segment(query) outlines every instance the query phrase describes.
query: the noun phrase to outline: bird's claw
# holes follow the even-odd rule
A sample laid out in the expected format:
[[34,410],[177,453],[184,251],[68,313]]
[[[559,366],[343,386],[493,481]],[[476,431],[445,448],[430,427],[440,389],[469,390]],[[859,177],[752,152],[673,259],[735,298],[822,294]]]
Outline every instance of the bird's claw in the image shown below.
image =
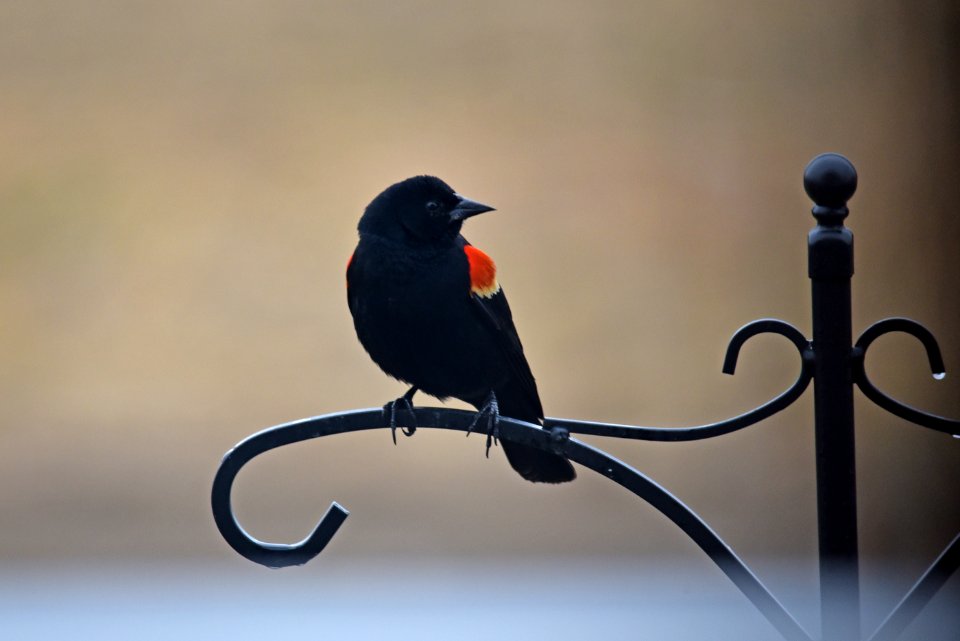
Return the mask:
[[489,459],[489,451],[493,445],[498,445],[499,437],[499,410],[496,397],[492,391],[486,403],[480,410],[479,410],[470,425],[466,431],[467,437],[472,432],[484,415],[486,416],[486,450],[485,455]]
[[[389,418],[389,426],[391,430],[391,434],[394,445],[397,445],[396,432],[398,427],[405,436],[410,437],[416,432],[416,417],[412,401],[413,396],[418,389],[414,387],[402,396],[394,400],[387,403],[383,406],[383,411]],[[397,407],[398,405],[409,413],[411,421],[411,425],[398,425],[397,420]]]

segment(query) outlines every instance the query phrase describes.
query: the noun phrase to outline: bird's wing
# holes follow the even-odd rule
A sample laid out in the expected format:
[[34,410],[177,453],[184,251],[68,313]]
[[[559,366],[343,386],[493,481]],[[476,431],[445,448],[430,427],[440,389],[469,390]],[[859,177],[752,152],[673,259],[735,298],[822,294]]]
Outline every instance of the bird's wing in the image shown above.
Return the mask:
[[513,322],[511,311],[505,295],[498,282],[495,262],[481,250],[471,245],[462,235],[457,241],[466,256],[469,267],[470,293],[471,303],[481,321],[494,337],[510,373],[509,382],[497,390],[498,399],[503,396],[501,406],[505,412],[523,420],[535,420],[544,416],[534,378],[524,355],[519,336]]
[[[512,387],[522,397],[525,407],[538,418],[543,418],[543,410],[534,378],[524,354],[520,338],[514,325],[510,308],[502,288],[490,297],[482,297],[471,293],[472,304],[478,315],[492,332],[510,370]],[[530,420],[534,417],[517,415],[519,419]]]

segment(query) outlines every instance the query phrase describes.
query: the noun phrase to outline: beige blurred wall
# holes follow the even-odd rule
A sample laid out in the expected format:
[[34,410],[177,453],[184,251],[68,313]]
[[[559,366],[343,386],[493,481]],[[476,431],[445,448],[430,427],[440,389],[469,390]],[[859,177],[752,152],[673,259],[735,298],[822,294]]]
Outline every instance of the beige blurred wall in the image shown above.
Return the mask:
[[[737,327],[758,317],[781,317],[810,333],[805,237],[813,222],[800,182],[805,162],[821,151],[840,151],[855,161],[861,179],[848,224],[856,232],[855,334],[882,317],[902,314],[923,322],[939,337],[951,377],[934,382],[913,339],[887,336],[870,351],[873,380],[904,400],[945,415],[960,416],[960,274],[958,204],[957,10],[950,4],[849,1],[796,3],[634,2],[290,2],[3,2],[0,12],[0,558],[232,555],[213,528],[207,494],[220,457],[232,444],[262,427],[319,413],[379,405],[403,390],[373,367],[355,340],[345,301],[343,272],[361,209],[383,187],[410,174],[435,172],[463,193],[498,206],[498,213],[470,222],[465,234],[495,257],[549,415],[656,425],[684,425],[717,420],[751,408],[789,385],[799,366],[790,346],[774,337],[750,341],[734,378],[719,373],[726,341]],[[266,455],[239,478],[235,502],[245,525],[261,539],[296,540],[335,498],[354,512],[332,548],[334,554],[698,554],[660,515],[589,472],[567,487],[547,488],[521,483],[497,452],[485,461],[481,439],[423,429],[394,448],[385,432],[333,438]],[[813,557],[816,541],[811,394],[765,424],[714,441],[684,444],[598,442],[682,496],[746,557]],[[960,442],[890,417],[857,396],[861,537],[863,553],[918,569],[960,529]]]

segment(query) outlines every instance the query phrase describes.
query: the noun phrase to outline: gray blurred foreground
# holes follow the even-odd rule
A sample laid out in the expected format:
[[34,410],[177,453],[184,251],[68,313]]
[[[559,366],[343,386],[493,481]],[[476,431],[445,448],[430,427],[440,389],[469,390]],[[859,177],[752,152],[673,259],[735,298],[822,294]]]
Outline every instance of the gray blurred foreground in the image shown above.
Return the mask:
[[[777,638],[774,631],[706,558],[647,560],[552,560],[524,561],[443,559],[398,561],[320,559],[303,568],[271,572],[238,559],[234,562],[170,562],[38,565],[7,563],[0,566],[0,638],[19,641],[74,640],[154,640],[365,639],[502,641],[612,639],[765,641]],[[760,561],[757,571],[815,638],[818,630],[814,575],[807,565],[788,571],[786,564]],[[958,639],[960,582],[954,578],[908,631],[907,639],[941,640]],[[912,577],[890,577],[881,581],[875,571],[864,589],[864,629],[872,631]]]

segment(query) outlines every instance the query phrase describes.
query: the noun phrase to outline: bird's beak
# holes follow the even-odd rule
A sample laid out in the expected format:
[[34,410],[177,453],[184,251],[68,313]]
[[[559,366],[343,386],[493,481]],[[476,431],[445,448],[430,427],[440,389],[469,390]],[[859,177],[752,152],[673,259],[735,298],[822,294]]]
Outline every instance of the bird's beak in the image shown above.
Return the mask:
[[451,221],[461,221],[465,219],[485,212],[494,211],[493,207],[469,199],[456,194],[460,200],[456,207],[450,211],[449,215]]

